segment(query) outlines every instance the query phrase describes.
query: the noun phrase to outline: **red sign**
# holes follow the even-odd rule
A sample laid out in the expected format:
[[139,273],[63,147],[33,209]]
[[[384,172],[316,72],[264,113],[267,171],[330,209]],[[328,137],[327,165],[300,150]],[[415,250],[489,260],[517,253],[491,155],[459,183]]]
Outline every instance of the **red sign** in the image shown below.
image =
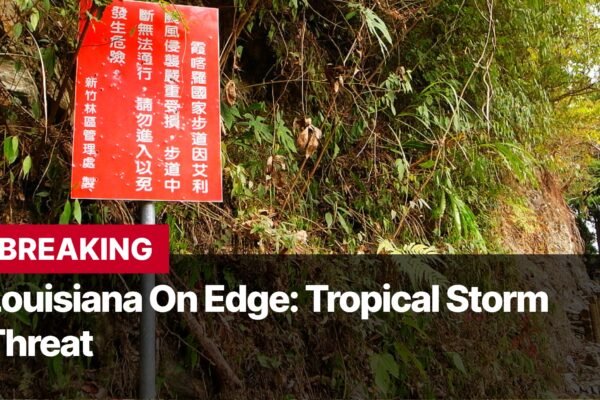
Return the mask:
[[0,273],[31,274],[93,274],[169,273],[169,233],[167,225],[4,225],[0,235]]
[[[99,20],[90,19],[77,60],[71,196],[75,198],[99,199],[186,201],[222,201],[222,179],[220,145],[220,110],[218,10],[210,8],[167,5],[160,3],[115,0],[103,11]],[[91,1],[82,1],[80,26],[82,32],[89,15]]]

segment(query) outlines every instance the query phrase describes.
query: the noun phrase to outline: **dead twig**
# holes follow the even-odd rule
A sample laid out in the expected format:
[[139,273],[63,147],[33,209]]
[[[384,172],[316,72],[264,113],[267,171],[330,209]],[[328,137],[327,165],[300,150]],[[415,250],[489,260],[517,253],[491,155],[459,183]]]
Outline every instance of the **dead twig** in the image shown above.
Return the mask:
[[[218,347],[213,340],[208,337],[206,330],[202,322],[197,319],[195,315],[188,311],[184,311],[184,319],[191,332],[197,340],[205,356],[216,368],[219,378],[223,381],[231,384],[238,388],[243,386],[242,382],[225,359]],[[176,289],[170,278],[166,275],[158,275],[158,280],[162,283]]]
[[242,16],[241,18],[235,26],[229,38],[221,55],[220,62],[220,69],[223,70],[223,67],[227,60],[231,51],[232,51],[238,38],[242,31],[249,21],[254,14],[260,2],[259,0],[253,0],[248,9]]

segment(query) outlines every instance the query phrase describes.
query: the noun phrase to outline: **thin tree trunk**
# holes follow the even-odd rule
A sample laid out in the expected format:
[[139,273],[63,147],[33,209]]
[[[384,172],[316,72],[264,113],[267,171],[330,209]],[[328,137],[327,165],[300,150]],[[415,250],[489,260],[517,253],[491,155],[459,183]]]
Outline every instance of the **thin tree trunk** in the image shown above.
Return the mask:
[[596,222],[595,229],[596,227],[596,247],[598,251],[598,254],[600,254],[600,218],[598,218],[599,216],[597,215],[594,219]]
[[592,214],[592,215],[594,219],[595,225],[594,224],[595,230],[594,234],[595,233],[597,249],[599,254],[600,254],[600,210],[596,210],[598,211]]

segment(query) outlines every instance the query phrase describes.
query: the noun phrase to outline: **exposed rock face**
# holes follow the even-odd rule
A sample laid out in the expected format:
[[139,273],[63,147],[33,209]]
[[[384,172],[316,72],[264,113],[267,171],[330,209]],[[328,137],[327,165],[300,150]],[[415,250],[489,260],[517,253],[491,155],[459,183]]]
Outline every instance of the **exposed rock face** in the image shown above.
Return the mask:
[[5,33],[11,32],[14,25],[18,20],[17,8],[14,0],[0,0],[0,22]]
[[[17,66],[17,62],[12,58],[12,54],[0,56],[0,90],[0,105],[4,106],[8,106],[12,104],[12,95],[25,97],[30,104],[38,97],[38,91],[34,79],[28,69],[22,65],[19,69]],[[18,8],[14,0],[0,0],[0,35],[3,30],[5,34],[12,38],[13,27],[19,20]],[[11,94],[6,94],[7,90]]]
[[500,204],[499,226],[499,236],[502,240],[502,247],[515,254],[582,254],[584,250],[584,245],[575,221],[574,214],[565,202],[561,189],[551,174],[544,170],[539,177],[539,188],[524,187],[515,182],[511,186],[517,197],[524,200],[525,204]]
[[18,69],[16,63],[13,59],[6,57],[0,57],[0,81],[4,88],[13,93],[24,96],[31,102],[32,100],[36,99],[38,90],[36,84],[27,68],[22,67]]

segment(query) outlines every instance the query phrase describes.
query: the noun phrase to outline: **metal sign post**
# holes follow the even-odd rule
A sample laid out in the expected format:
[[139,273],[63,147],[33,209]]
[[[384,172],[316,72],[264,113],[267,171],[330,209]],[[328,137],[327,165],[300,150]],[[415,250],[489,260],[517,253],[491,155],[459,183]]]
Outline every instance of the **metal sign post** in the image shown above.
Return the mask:
[[[150,294],[155,285],[155,275],[150,274],[146,274],[141,276],[141,287],[143,307],[142,310],[140,334],[140,377],[139,398],[146,400],[150,400],[156,398],[156,327],[156,317],[154,309],[150,306]],[[155,207],[153,202],[144,202],[141,206],[141,223],[147,225],[155,225]]]

